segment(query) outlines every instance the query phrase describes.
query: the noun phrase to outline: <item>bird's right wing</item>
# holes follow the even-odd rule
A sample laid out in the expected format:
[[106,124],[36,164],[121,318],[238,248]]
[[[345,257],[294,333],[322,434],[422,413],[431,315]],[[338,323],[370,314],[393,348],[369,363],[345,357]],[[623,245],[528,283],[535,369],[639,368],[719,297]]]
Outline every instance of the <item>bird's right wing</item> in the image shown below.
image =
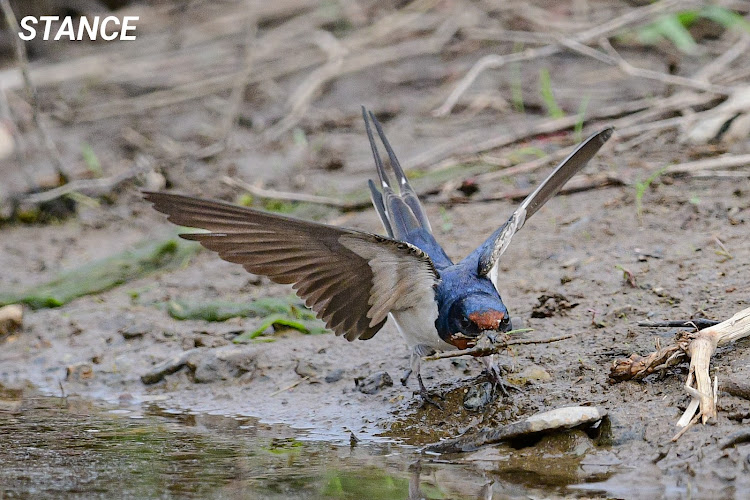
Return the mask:
[[267,276],[276,283],[292,284],[296,292],[328,327],[349,340],[371,338],[381,329],[389,313],[412,308],[438,316],[434,289],[440,279],[429,257],[413,245],[373,234],[295,219],[222,202],[162,192],[147,192],[144,197],[154,204],[155,209],[168,215],[170,221],[178,225],[205,229],[211,232],[180,234],[183,238],[200,242],[204,247],[217,252],[222,259],[242,265],[249,272]]
[[525,221],[535,213],[551,198],[556,194],[571,177],[581,170],[611,136],[614,129],[610,127],[594,134],[587,139],[559,164],[549,176],[530,194],[524,200],[503,226],[493,233],[483,246],[484,250],[479,258],[478,273],[482,276],[489,276],[496,288],[498,287],[497,277],[499,257],[505,252],[513,236],[524,225]]

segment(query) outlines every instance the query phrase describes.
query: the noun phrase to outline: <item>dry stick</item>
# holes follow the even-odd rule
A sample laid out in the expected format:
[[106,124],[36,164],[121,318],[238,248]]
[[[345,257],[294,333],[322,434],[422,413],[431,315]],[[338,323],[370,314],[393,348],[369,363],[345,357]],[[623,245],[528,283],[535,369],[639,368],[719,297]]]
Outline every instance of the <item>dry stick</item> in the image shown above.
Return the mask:
[[716,170],[728,168],[745,167],[750,166],[750,154],[742,155],[727,155],[674,165],[667,167],[664,173],[671,174],[691,174],[695,172],[699,172],[711,170]]
[[289,113],[263,135],[266,141],[274,141],[299,123],[317,93],[326,83],[335,79],[341,75],[344,59],[348,51],[342,45],[329,31],[318,31],[315,35],[316,44],[327,54],[327,62],[312,72],[297,88],[287,102]]
[[29,189],[36,187],[36,181],[27,170],[23,166],[25,163],[24,158],[25,146],[23,143],[22,136],[17,127],[14,121],[6,93],[4,88],[0,87],[0,122],[5,121],[13,142],[13,149],[17,164],[20,169]]
[[478,175],[475,178],[477,184],[481,185],[489,181],[493,181],[505,177],[511,177],[523,173],[527,173],[548,165],[552,162],[560,161],[566,157],[574,150],[576,146],[572,146],[558,150],[553,153],[537,159],[515,165],[496,171]]
[[691,117],[683,116],[679,116],[646,123],[636,124],[631,126],[618,129],[618,136],[622,138],[637,136],[645,132],[660,131],[676,128],[686,123],[692,119]]
[[723,179],[731,178],[736,179],[741,179],[750,178],[750,172],[734,171],[699,171],[691,173],[691,178],[704,179],[710,178]]
[[[687,114],[683,116],[654,122],[642,123],[647,117],[632,116],[629,125],[621,125],[619,131],[620,137],[636,136],[630,141],[620,144],[615,148],[619,151],[624,151],[663,130],[684,125],[696,118],[691,114]],[[692,86],[699,88],[702,82],[708,83],[710,78],[723,70],[740,55],[744,53],[750,45],[750,36],[744,34],[740,40],[718,58],[701,69],[691,78],[676,77],[668,74],[662,81],[672,84]],[[619,66],[628,72],[631,68],[611,46],[606,38],[599,43],[615,58],[619,60]],[[714,87],[704,89],[721,94],[723,89],[731,93],[733,90],[727,87]],[[684,92],[676,94],[673,98],[692,95]],[[651,116],[658,116],[661,112],[655,113],[651,112]],[[648,70],[638,70],[641,72],[645,71],[649,74]],[[662,74],[651,72],[657,76]],[[648,115],[648,110],[642,113]],[[709,95],[710,99],[706,103],[714,98]],[[700,105],[699,102],[692,105]],[[684,109],[690,107],[686,105]]]
[[305,376],[295,382],[276,391],[270,394],[270,396],[275,396],[283,392],[290,390],[294,388],[304,381],[308,380],[311,377],[307,376]]
[[[713,100],[714,97],[703,94],[684,92],[656,102],[651,107],[639,112],[630,114],[612,122],[611,125],[617,129],[618,137],[622,135],[622,129],[628,134],[641,133],[640,125],[632,125],[635,120],[644,119],[688,106],[702,105]],[[480,183],[530,172],[548,165],[552,162],[561,160],[575,148],[573,146],[557,151],[550,155],[527,162],[477,176],[477,182]],[[653,99],[645,99],[634,102],[626,109],[617,106],[613,106],[594,113],[589,119],[597,119],[625,113],[632,110],[639,110],[650,105]],[[528,134],[526,130],[514,143],[539,134],[535,133]],[[531,131],[534,132],[545,127],[545,122],[541,122],[538,129]],[[667,128],[666,124],[659,122],[656,127]],[[405,162],[412,168],[416,168],[411,164],[415,160]],[[565,123],[557,121],[557,123],[566,124],[573,120],[569,120]],[[613,185],[621,184],[621,182],[614,182]],[[499,147],[506,144],[498,144]],[[416,160],[422,161],[421,157]],[[676,124],[670,121],[671,125]]]
[[[432,113],[436,116],[440,117],[449,115],[460,98],[476,80],[483,71],[490,69],[497,69],[508,63],[549,56],[561,52],[563,48],[558,42],[541,48],[527,49],[517,54],[505,55],[499,55],[495,54],[482,57],[460,81],[442,105]],[[601,25],[592,28],[581,33],[571,40],[580,43],[587,43],[611,34],[631,24],[651,17],[658,13],[675,6],[679,6],[682,2],[675,0],[662,0],[653,4],[632,10],[623,15]]]
[[244,46],[243,62],[244,68],[237,77],[235,84],[232,89],[223,118],[219,127],[217,141],[226,146],[229,136],[237,120],[241,105],[244,99],[244,94],[251,76],[253,68],[254,54],[254,40],[257,34],[257,22],[253,21],[249,21],[246,39]]
[[[717,348],[750,335],[750,308],[746,308],[727,320],[694,333],[684,332],[679,333],[673,344],[658,350],[644,357],[633,354],[630,358],[617,360],[613,364],[610,371],[610,378],[616,381],[638,379],[680,363],[690,356],[690,366],[685,388],[692,398],[686,410],[676,424],[680,427],[689,426],[698,416],[704,423],[717,416],[716,405],[718,389],[718,382],[716,378],[712,381],[709,372],[711,358]],[[683,434],[679,433],[673,440]]]
[[24,87],[32,109],[34,120],[36,122],[38,118],[37,93],[30,77],[29,70],[28,58],[25,44],[19,35],[20,29],[17,19],[11,6],[8,0],[0,0],[0,8],[2,8],[7,25],[10,30],[14,40],[14,48],[17,61],[24,83]]
[[[247,60],[240,71],[211,77],[178,85],[168,89],[153,92],[142,96],[89,106],[76,111],[75,120],[79,122],[95,121],[112,117],[139,114],[151,109],[173,105],[232,89],[237,87],[239,81],[245,81],[245,86],[278,78],[314,65],[318,62],[317,54],[305,52],[279,56],[278,44],[309,28],[316,28],[330,19],[318,13],[298,16],[267,33],[254,44],[252,71],[248,71],[250,66]],[[276,58],[279,63],[263,69],[258,68],[260,61],[266,61],[270,57]]]
[[500,41],[507,42],[545,44],[555,43],[557,40],[554,36],[547,33],[543,33],[526,31],[519,31],[473,27],[462,30],[462,34],[469,39],[483,41]]
[[[728,320],[714,326],[702,330],[696,334],[696,338],[690,343],[688,353],[691,357],[690,372],[695,377],[695,388],[690,382],[690,376],[686,385],[686,389],[693,396],[693,400],[698,400],[700,410],[699,414],[704,424],[710,419],[717,417],[716,404],[716,378],[713,385],[709,374],[710,361],[717,347],[722,346],[750,335],[750,307],[737,313]],[[689,411],[693,408],[689,407],[680,419],[677,424],[684,427],[693,417],[695,410]]]
[[[608,187],[622,186],[627,184],[623,179],[609,174],[602,174],[583,177],[579,177],[568,182],[559,192],[560,195],[564,195],[593,190]],[[509,191],[476,198],[471,198],[466,201],[475,202],[492,202],[500,200],[515,200],[519,201],[527,197],[535,188],[528,188]]]
[[37,92],[30,77],[28,58],[25,43],[19,36],[20,28],[16,17],[8,0],[0,0],[0,7],[2,10],[7,24],[13,37],[17,62],[23,78],[24,86],[27,96],[31,103],[33,120],[49,157],[55,167],[59,177],[62,179],[66,178],[65,168],[58,150],[48,131],[40,114]]
[[661,131],[655,130],[651,130],[638,135],[633,137],[632,139],[615,144],[614,148],[614,152],[617,154],[622,153],[628,151],[632,151],[636,147],[646,142],[651,141],[661,133]]
[[[646,69],[634,67],[621,56],[612,46],[606,38],[601,38],[598,43],[608,52],[608,58],[598,58],[617,67],[627,74],[638,77],[659,81],[666,84],[690,87],[704,91],[722,95],[729,95],[735,91],[733,88],[715,85],[705,81],[663,73]],[[604,54],[596,52],[601,56]]]
[[724,72],[727,67],[739,56],[747,53],[750,48],[750,34],[743,33],[739,41],[712,61],[704,66],[704,67],[693,75],[693,79],[700,81],[709,81],[713,77]]
[[53,189],[46,191],[32,194],[22,199],[22,203],[36,204],[48,202],[66,195],[77,192],[94,197],[103,195],[111,192],[122,183],[134,178],[150,169],[151,165],[144,161],[136,161],[137,166],[134,168],[120,174],[105,178],[75,180]]
[[691,428],[698,422],[700,416],[699,415],[695,415],[690,421],[687,425],[686,425],[676,434],[671,439],[672,442],[675,442]]
[[641,356],[633,353],[629,358],[623,359],[615,360],[610,370],[610,377],[613,381],[640,380],[655,372],[662,371],[672,366],[682,363],[687,357],[687,348],[691,338],[689,333],[683,332],[677,336],[675,343],[663,348],[660,348],[646,356]]
[[657,81],[671,85],[683,86],[721,95],[729,95],[736,89],[712,84],[707,81],[673,75],[652,70],[635,67],[628,62],[612,47],[607,38],[603,37],[599,40],[599,44],[606,50],[607,55],[575,40],[567,38],[559,37],[559,43],[576,52],[609,65],[615,66],[628,75]]
[[483,72],[489,69],[498,69],[507,64],[551,56],[562,51],[561,47],[553,45],[549,45],[541,48],[531,48],[515,53],[507,55],[503,55],[493,54],[485,56],[475,63],[454,89],[443,104],[431,113],[436,117],[444,117],[450,114],[460,98]]
[[[413,169],[429,167],[448,158],[469,156],[506,146],[540,135],[553,133],[574,127],[581,119],[577,116],[567,116],[561,118],[543,119],[525,128],[487,138],[482,130],[473,130],[456,136],[403,162],[404,168]],[[624,115],[629,115],[611,123],[617,129],[626,125],[632,125],[635,116],[640,116],[639,111],[649,116],[656,112],[660,113],[669,112],[689,106],[697,106],[704,105],[716,99],[714,95],[685,92],[663,99],[646,98],[605,107],[591,113],[587,120],[592,121]]]
[[[192,81],[167,89],[153,92],[145,95],[107,103],[97,104],[76,110],[75,122],[89,122],[119,116],[139,114],[151,109],[173,105],[232,89],[244,74],[244,69],[238,72],[214,76],[198,81]],[[279,54],[276,42],[285,39],[297,24],[295,19],[276,28],[256,43],[261,49],[259,54],[255,54],[254,59],[257,64],[269,55],[273,55],[277,59],[268,67],[255,67],[247,81],[248,85],[276,79],[305,69],[321,62],[320,54],[316,52],[295,52]],[[425,50],[423,41],[417,39],[381,49],[373,49],[345,63],[341,71],[342,75],[402,58],[431,53],[436,50]],[[373,43],[381,38],[385,38],[394,29],[405,24],[398,21],[401,17],[412,21],[416,13],[396,14],[383,19],[394,21],[389,24],[378,23],[367,30],[368,36],[352,35],[352,40],[343,45],[350,50]],[[321,15],[310,14],[302,17],[309,22],[311,27],[318,27],[329,19]],[[102,65],[103,61],[92,61],[91,64]],[[409,26],[413,29],[417,27],[412,22]],[[58,70],[65,71],[65,67]]]
[[466,355],[479,356],[487,356],[493,354],[497,354],[506,350],[508,346],[517,345],[547,344],[569,339],[575,335],[569,334],[560,336],[541,339],[525,339],[509,340],[501,343],[497,343],[489,345],[478,345],[474,347],[466,349],[451,351],[440,352],[433,355],[424,357],[422,360],[429,361],[457,357]]
[[255,196],[262,198],[294,202],[310,203],[334,207],[343,210],[355,210],[368,207],[371,203],[369,199],[359,202],[349,202],[333,198],[302,193],[287,192],[265,189],[261,187],[253,185],[239,179],[230,177],[223,177],[222,180],[225,184],[243,189]]
[[[128,9],[130,13],[140,15],[138,40],[127,44],[99,45],[96,56],[88,56],[31,68],[33,80],[38,87],[63,83],[72,79],[92,81],[104,80],[114,84],[137,78],[145,78],[152,84],[155,76],[168,79],[172,76],[163,74],[165,62],[171,62],[182,55],[189,57],[197,55],[200,60],[206,59],[200,52],[205,45],[215,42],[226,44],[228,38],[236,32],[237,25],[248,17],[250,13],[262,23],[275,22],[295,15],[306,23],[320,23],[333,22],[336,18],[328,9],[319,9],[319,0],[278,0],[271,2],[253,2],[251,10],[245,2],[223,2],[221,13],[196,22],[180,23],[180,18],[163,10],[145,6]],[[0,85],[12,90],[22,86],[21,78],[5,70],[0,70]],[[189,69],[189,79],[195,79],[196,67],[188,61],[178,67]],[[299,35],[299,30],[287,28],[288,23],[282,23],[273,30],[280,29],[294,36]],[[220,63],[223,59],[214,49],[211,54],[213,63]],[[175,40],[179,46],[175,49]]]
[[334,37],[329,34],[330,39],[324,45],[329,55],[329,61],[313,72],[308,77],[295,91],[289,103],[290,111],[281,121],[265,133],[265,140],[275,140],[292,128],[300,121],[309,107],[317,91],[326,84],[348,74],[358,72],[371,67],[419,56],[439,53],[458,29],[458,26],[453,19],[448,19],[435,32],[431,37],[423,40],[411,40],[380,49],[372,49],[352,57],[345,58],[347,51]]

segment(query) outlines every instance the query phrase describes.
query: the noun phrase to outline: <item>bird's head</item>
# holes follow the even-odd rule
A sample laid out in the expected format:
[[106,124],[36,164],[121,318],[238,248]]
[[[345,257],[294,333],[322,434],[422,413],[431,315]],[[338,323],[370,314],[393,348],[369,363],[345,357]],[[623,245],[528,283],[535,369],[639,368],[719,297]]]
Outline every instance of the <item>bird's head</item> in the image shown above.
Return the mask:
[[473,344],[482,332],[506,332],[512,329],[510,318],[506,307],[498,297],[482,294],[473,294],[456,301],[452,304],[448,315],[447,330],[451,334],[446,340],[460,349],[464,349]]

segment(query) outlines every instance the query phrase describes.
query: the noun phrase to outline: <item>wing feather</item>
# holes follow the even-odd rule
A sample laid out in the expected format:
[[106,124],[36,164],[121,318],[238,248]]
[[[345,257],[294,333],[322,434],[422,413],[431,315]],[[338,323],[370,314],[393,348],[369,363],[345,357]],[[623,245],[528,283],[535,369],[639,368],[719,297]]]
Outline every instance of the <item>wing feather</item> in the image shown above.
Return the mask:
[[166,193],[149,192],[144,195],[157,210],[168,215],[169,220],[178,225],[201,228],[210,232],[182,234],[183,238],[195,241],[219,254],[222,259],[240,264],[251,273],[267,276],[277,283],[292,284],[295,291],[328,327],[349,340],[372,338],[382,327],[389,313],[415,307],[436,307],[434,289],[440,279],[431,261],[426,254],[412,245],[372,234],[284,217],[222,202]]
[[507,222],[491,235],[481,247],[482,251],[478,263],[478,272],[480,276],[488,276],[498,289],[498,264],[500,258],[509,245],[512,238],[516,232],[522,228],[526,220],[539,210],[546,202],[556,194],[571,177],[581,170],[611,136],[614,128],[608,128],[592,135],[582,143],[554,169],[552,173],[529,195],[523,201]]

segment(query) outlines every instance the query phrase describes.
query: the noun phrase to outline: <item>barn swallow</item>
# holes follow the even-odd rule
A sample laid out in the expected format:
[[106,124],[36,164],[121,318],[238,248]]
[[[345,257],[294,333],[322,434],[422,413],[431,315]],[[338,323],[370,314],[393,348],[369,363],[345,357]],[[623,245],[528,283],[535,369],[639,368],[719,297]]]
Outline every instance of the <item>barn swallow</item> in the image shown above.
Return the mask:
[[[510,317],[498,291],[507,285],[500,272],[498,263],[515,233],[576,173],[583,168],[613,133],[612,127],[591,136],[579,146],[524,200],[507,221],[466,258],[454,264],[436,240],[418,196],[411,186],[378,120],[363,108],[363,116],[379,179],[379,185],[369,180],[372,202],[388,236],[306,221],[222,202],[163,192],[145,192],[145,198],[177,225],[204,229],[209,232],[180,234],[182,238],[197,241],[227,261],[240,264],[251,273],[267,276],[276,283],[291,284],[297,294],[334,333],[351,341],[372,339],[390,317],[396,325],[411,351],[410,371],[417,374],[419,392],[427,402],[431,402],[419,371],[421,358],[436,351],[463,349],[473,345],[482,333],[507,332],[512,328]],[[371,119],[387,154],[396,182],[392,183],[379,152],[370,123]]]

